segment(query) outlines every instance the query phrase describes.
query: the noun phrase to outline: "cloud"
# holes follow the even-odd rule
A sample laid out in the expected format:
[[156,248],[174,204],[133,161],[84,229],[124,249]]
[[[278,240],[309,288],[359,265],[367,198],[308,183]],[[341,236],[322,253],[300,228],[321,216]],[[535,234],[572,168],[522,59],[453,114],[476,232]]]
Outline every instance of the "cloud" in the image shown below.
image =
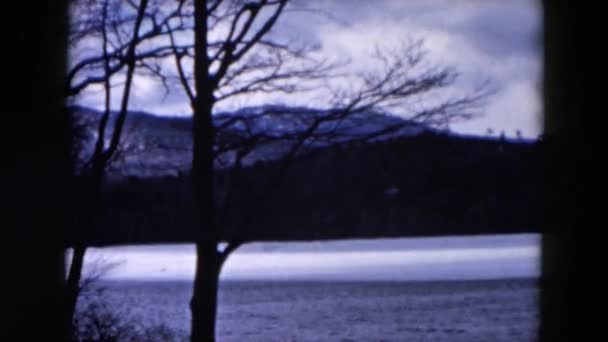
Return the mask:
[[[538,86],[542,70],[540,39],[542,22],[540,4],[531,0],[513,0],[509,1],[491,0],[462,0],[458,1],[438,0],[381,0],[373,2],[362,0],[300,1],[295,3],[295,12],[286,12],[272,34],[276,37],[293,42],[321,43],[323,53],[336,59],[352,58],[352,72],[374,65],[370,56],[375,46],[389,46],[409,38],[423,38],[428,52],[428,63],[452,66],[461,74],[456,87],[465,91],[488,79],[501,92],[490,100],[484,118],[479,121],[453,126],[470,133],[484,134],[487,127],[491,126],[498,131],[519,128],[528,136],[537,136],[541,129],[538,118],[541,112]],[[190,115],[188,100],[179,86],[163,99],[164,89],[157,83],[142,79],[136,79],[130,108],[168,115]],[[266,98],[258,96],[226,104],[227,108],[281,100],[277,98]],[[100,107],[103,102],[99,94],[83,96],[87,103]],[[308,104],[315,96],[308,94],[298,97]],[[303,8],[318,10],[317,14],[301,11]],[[292,99],[287,98],[283,102],[291,104]]]
[[332,12],[340,14],[343,19],[353,18],[349,27],[330,23],[318,29],[326,36],[321,38],[327,49],[354,56],[355,60],[366,62],[364,55],[376,44],[389,44],[409,36],[424,39],[429,61],[436,64],[453,66],[460,74],[457,86],[465,91],[486,80],[490,81],[500,92],[488,101],[484,118],[453,126],[454,130],[483,135],[488,126],[497,131],[503,130],[513,135],[520,129],[524,136],[535,137],[542,131],[541,118],[541,96],[538,88],[542,69],[540,40],[542,24],[540,5],[536,2],[523,0],[507,1],[473,1],[419,0],[399,1],[385,0],[372,3],[360,0],[345,2],[334,0],[327,5]]
[[466,20],[452,26],[453,32],[458,32],[476,45],[479,50],[495,58],[507,57],[513,55],[536,55],[541,48],[541,30],[542,22],[540,17],[541,13],[538,4],[529,1],[497,2],[490,1],[477,7]]
[[478,119],[463,123],[454,124],[452,130],[473,134],[484,134],[489,128],[498,135],[502,131],[508,137],[516,137],[518,130],[523,137],[533,138],[537,137],[542,130],[542,106],[540,93],[540,89],[529,82],[525,81],[507,83],[504,88],[495,96],[486,109],[485,115]]

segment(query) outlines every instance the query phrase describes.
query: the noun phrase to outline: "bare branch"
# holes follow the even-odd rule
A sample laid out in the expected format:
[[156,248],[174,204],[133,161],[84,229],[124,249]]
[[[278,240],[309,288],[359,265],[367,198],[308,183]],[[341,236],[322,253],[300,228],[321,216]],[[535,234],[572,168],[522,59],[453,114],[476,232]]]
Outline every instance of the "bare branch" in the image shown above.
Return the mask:
[[106,0],[103,5],[102,16],[102,45],[104,61],[104,72],[106,76],[104,82],[105,101],[104,106],[104,113],[99,123],[97,140],[92,158],[93,166],[95,170],[103,167],[97,164],[103,152],[105,137],[105,131],[111,110],[110,106],[111,94],[111,90],[110,79],[111,75],[110,68],[110,61],[107,49],[107,34],[106,25],[108,1]]
[[244,241],[230,241],[225,248],[220,254],[220,267],[224,264],[227,259],[229,255],[246,242]]
[[[241,31],[234,41],[230,40],[232,32],[230,33],[223,48],[224,52],[224,57],[217,72],[212,77],[213,83],[217,86],[221,81],[230,66],[238,61],[258,42],[266,35],[273,26],[281,13],[287,1],[283,0],[276,2],[269,2],[264,0],[257,4],[249,4],[243,7],[243,12],[246,10],[250,12],[250,16],[248,18]],[[260,10],[261,6],[278,4],[278,5],[274,12],[264,23],[261,27],[244,46],[235,51],[234,48],[241,43],[250,29],[252,24]],[[236,26],[236,20],[232,23]]]
[[222,4],[223,0],[216,0],[209,6],[208,11],[208,13],[211,15],[216,11],[218,7]]
[[112,137],[108,149],[104,153],[103,159],[106,161],[110,159],[112,155],[119,145],[121,132],[126,118],[128,102],[131,88],[131,84],[135,67],[136,58],[135,57],[135,50],[138,40],[139,31],[148,1],[149,0],[141,0],[138,10],[138,16],[133,31],[133,36],[127,54],[127,72],[126,81],[123,92],[120,111],[116,120]]
[[[179,51],[176,45],[171,27],[167,23],[167,29],[169,33],[170,40],[173,53],[175,57],[175,62],[179,77],[180,82],[190,102],[191,106],[193,106],[195,100],[192,88],[190,86],[187,78],[184,71],[181,61],[184,55],[184,50]],[[219,3],[219,0],[216,2]]]
[[[85,58],[76,63],[69,71],[66,80],[66,92],[69,97],[78,94],[89,85],[99,83],[103,83],[103,76],[88,76],[78,83],[74,84],[77,75],[90,67],[104,62],[104,56],[95,56]],[[169,22],[174,18],[183,19],[184,15],[181,10],[184,0],[181,0],[178,4],[177,8],[171,12],[159,21],[154,16],[152,28],[141,34],[136,37],[137,40],[135,44],[138,45],[148,40],[157,39],[170,34],[171,33],[162,29],[169,26]],[[111,69],[111,74],[115,74],[121,71],[128,63],[126,55],[131,43],[130,37],[126,42],[119,42],[119,46],[113,47],[114,51],[107,53],[115,63]],[[169,55],[172,51],[172,46],[159,46],[148,51],[136,54],[136,59],[154,58],[158,58]],[[127,23],[135,21],[139,18],[137,17],[127,19],[113,20],[110,22],[118,39],[122,36],[119,32],[121,28],[125,27]],[[93,35],[97,32],[101,32],[101,23],[99,26],[87,27],[85,31],[81,33],[82,36]],[[181,24],[176,27],[171,28],[171,32],[191,30],[185,25]],[[144,12],[143,16],[150,16],[150,14]]]

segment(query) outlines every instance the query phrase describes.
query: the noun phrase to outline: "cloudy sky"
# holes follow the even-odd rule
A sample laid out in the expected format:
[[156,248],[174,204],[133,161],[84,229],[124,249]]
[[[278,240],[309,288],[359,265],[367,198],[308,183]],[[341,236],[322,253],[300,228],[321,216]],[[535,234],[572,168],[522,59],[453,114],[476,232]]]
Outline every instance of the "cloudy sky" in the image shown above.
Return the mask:
[[542,125],[542,113],[540,93],[542,42],[542,15],[539,1],[527,0],[415,0],[401,1],[397,0],[367,1],[362,0],[346,1],[332,0],[328,10],[351,25],[343,27],[329,24],[323,26],[317,31],[325,45],[339,46],[341,50],[363,55],[370,46],[377,42],[384,44],[410,36],[424,39],[429,58],[442,64],[454,66],[461,76],[459,86],[466,89],[488,79],[499,91],[488,103],[485,117],[465,124],[459,124],[453,129],[484,135],[489,127],[496,132],[504,130],[506,135],[513,135],[518,128],[526,137],[539,135]]
[[[489,81],[497,93],[487,101],[483,117],[464,123],[453,124],[451,128],[455,131],[486,135],[489,128],[496,134],[502,131],[508,136],[515,136],[517,129],[526,137],[535,137],[542,132],[542,111],[540,94],[542,25],[540,1],[526,0],[379,0],[375,1],[353,0],[304,1],[296,0],[292,9],[282,15],[272,34],[280,38],[287,37],[294,42],[319,43],[325,56],[351,60],[347,70],[356,71],[370,65],[370,56],[376,46],[389,48],[410,39],[424,39],[428,64],[451,66],[456,69],[460,76],[455,87],[465,92],[485,81]],[[189,105],[181,90],[172,91],[168,96],[164,96],[162,86],[141,79],[136,81],[132,97],[131,108],[167,115],[190,115]],[[103,99],[98,92],[91,92],[81,98],[83,104],[101,107]],[[265,99],[257,98],[243,104],[257,104]],[[311,100],[307,97],[299,97],[309,105]],[[315,13],[301,10],[314,9]]]
[[[508,136],[515,136],[518,129],[524,136],[535,137],[542,132],[542,113],[540,93],[542,19],[539,1],[528,0],[350,0],[300,1],[297,6],[318,9],[322,14],[296,11],[283,15],[273,34],[295,40],[319,43],[325,55],[350,58],[353,70],[365,66],[375,46],[391,46],[408,39],[424,39],[430,63],[453,66],[460,74],[456,87],[466,91],[485,81],[490,81],[497,91],[487,104],[484,116],[473,121],[451,125],[452,130],[465,133],[487,135],[490,128],[495,136],[502,131]],[[467,278],[487,278],[538,275],[538,235],[497,237],[416,239],[334,242],[302,244],[250,244],[231,257],[226,266],[223,278],[246,278],[383,279],[392,280]],[[191,246],[130,247],[96,250],[91,253],[91,260],[101,256],[124,263],[110,275],[117,278],[168,278],[191,279],[194,268],[194,250]],[[135,85],[131,107],[163,115],[189,115],[189,106],[181,91],[172,92],[168,97],[162,97],[162,88],[138,79]],[[88,93],[80,99],[83,104],[100,107],[102,100],[98,93]]]

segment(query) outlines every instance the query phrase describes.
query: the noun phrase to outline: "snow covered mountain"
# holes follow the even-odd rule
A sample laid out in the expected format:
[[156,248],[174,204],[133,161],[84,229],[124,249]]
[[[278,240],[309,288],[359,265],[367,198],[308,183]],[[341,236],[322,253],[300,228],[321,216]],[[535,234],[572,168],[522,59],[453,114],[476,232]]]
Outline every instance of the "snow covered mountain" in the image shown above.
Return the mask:
[[[334,113],[305,107],[265,106],[261,107],[247,107],[235,112],[218,113],[214,118],[214,123],[218,132],[216,139],[216,166],[220,168],[233,165],[238,151],[248,151],[240,162],[244,165],[251,165],[259,161],[279,159],[288,153],[298,144],[298,153],[305,153],[315,149],[332,146],[359,143],[366,143],[436,131],[428,127],[393,116],[370,112],[362,112],[352,113],[346,116],[338,112]],[[130,112],[127,116],[118,154],[108,170],[110,174],[146,176],[171,175],[187,172],[191,168],[192,128],[191,117],[175,117],[159,116],[143,112]],[[80,155],[84,161],[91,154],[97,134],[97,126],[102,113],[94,109],[83,107],[71,107],[77,121],[86,127]],[[106,135],[106,144],[109,141],[117,114],[112,112]]]

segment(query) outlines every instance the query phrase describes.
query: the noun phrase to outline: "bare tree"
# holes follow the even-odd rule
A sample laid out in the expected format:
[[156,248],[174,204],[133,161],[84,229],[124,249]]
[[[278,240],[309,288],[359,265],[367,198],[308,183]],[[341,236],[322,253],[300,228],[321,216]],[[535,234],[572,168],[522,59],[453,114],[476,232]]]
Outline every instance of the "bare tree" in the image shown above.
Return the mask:
[[[119,149],[124,124],[127,115],[132,83],[136,67],[136,48],[140,41],[139,35],[148,1],[142,0],[136,8],[136,13],[133,21],[123,21],[119,12],[123,9],[107,0],[99,1],[89,0],[81,2],[75,2],[73,11],[84,14],[84,20],[73,22],[69,40],[71,44],[77,45],[79,41],[92,40],[98,36],[101,47],[101,56],[86,57],[74,64],[68,73],[67,94],[68,98],[75,95],[80,91],[98,82],[102,83],[104,98],[104,111],[99,121],[92,121],[96,126],[96,137],[91,153],[84,162],[80,163],[78,173],[81,179],[84,179],[84,186],[78,200],[80,206],[74,229],[82,229],[91,224],[98,204],[101,186],[106,168]],[[81,291],[82,273],[87,246],[79,243],[73,246],[73,254],[67,278],[65,298],[66,302],[65,322],[70,332],[74,330],[73,319],[79,295]],[[124,82],[120,96],[120,107],[112,128],[112,132],[108,134],[111,111],[111,101],[113,86],[112,77],[124,72]],[[117,48],[113,48],[116,42],[125,39],[125,34],[120,33],[120,24],[132,23],[131,34],[127,35],[126,42]],[[93,72],[98,72],[98,76],[88,76],[82,80],[77,80],[78,73],[84,69]],[[90,123],[81,122],[80,130],[87,130]],[[86,5],[87,11],[77,8]],[[113,36],[109,31],[114,30]]]
[[[218,282],[221,267],[228,254],[239,246],[243,241],[230,241],[225,249],[218,250],[222,227],[215,200],[217,191],[214,184],[214,170],[216,138],[221,131],[213,125],[214,108],[220,102],[232,96],[275,93],[287,94],[302,91],[312,81],[331,78],[336,65],[312,58],[311,49],[295,50],[291,46],[269,40],[269,33],[287,6],[287,0],[246,2],[236,1],[212,1],[194,0],[194,60],[193,87],[183,71],[182,58],[185,54],[176,53],[176,61],[182,85],[192,104],[193,114],[193,158],[192,175],[195,200],[201,210],[200,222],[201,228],[196,237],[197,260],[192,301],[192,341],[214,340]],[[372,72],[355,75],[357,87],[346,90],[332,88],[330,106],[317,115],[303,115],[297,111],[277,113],[265,112],[260,115],[286,115],[301,123],[300,129],[285,136],[274,136],[265,132],[259,132],[241,137],[237,147],[225,149],[233,154],[232,175],[237,177],[242,159],[264,140],[290,141],[289,147],[281,157],[282,166],[274,179],[280,179],[294,157],[302,150],[320,141],[330,144],[351,143],[355,140],[364,141],[397,130],[397,125],[340,141],[337,128],[342,121],[357,114],[374,111],[383,112],[402,106],[408,100],[452,86],[457,74],[449,68],[429,68],[423,72],[412,75],[412,71],[424,58],[418,42],[395,51],[375,51],[380,67]],[[487,94],[482,90],[471,95],[452,98],[443,97],[438,102],[423,106],[408,115],[410,120],[442,126],[455,120],[469,118],[474,114],[473,107]],[[228,122],[246,124],[252,117],[235,117]],[[219,33],[213,31],[216,27],[224,27]]]
[[[76,63],[69,74],[68,94],[79,94],[86,86],[103,84],[108,94],[110,76],[139,66],[158,78],[168,90],[176,84],[182,87],[193,111],[192,184],[200,228],[196,233],[197,262],[191,303],[192,319],[191,341],[214,341],[219,272],[228,255],[245,241],[229,241],[225,248],[220,248],[221,231],[227,224],[226,212],[235,186],[245,181],[240,177],[243,165],[261,145],[282,145],[281,153],[275,157],[281,165],[259,200],[263,202],[272,196],[272,189],[282,178],[294,158],[314,148],[363,143],[394,134],[413,122],[443,127],[452,122],[471,118],[488,91],[484,87],[468,95],[449,97],[443,92],[454,84],[457,75],[454,70],[444,67],[423,67],[424,51],[421,41],[411,41],[396,49],[377,48],[374,55],[376,62],[368,71],[355,74],[343,72],[339,66],[343,63],[319,56],[317,46],[280,41],[271,35],[271,31],[288,6],[288,0],[264,0],[247,2],[238,0],[192,1],[179,0],[174,3],[157,2],[146,11],[145,0],[139,5],[127,1],[148,23],[142,34],[137,25],[130,40],[117,39],[111,43],[112,51],[104,49],[101,55],[89,56]],[[258,94],[288,96],[320,88],[325,89],[326,97],[325,105],[319,108],[280,108],[267,106],[257,113],[235,114],[214,126],[213,117],[219,103]],[[356,130],[357,123],[364,124],[373,118],[370,113],[385,114],[400,110],[407,119],[370,130]],[[255,122],[265,119],[286,121],[293,129],[289,130],[255,129]],[[103,166],[109,160],[98,141],[93,161]],[[223,168],[224,186],[219,189],[215,187],[216,167]],[[106,22],[100,25],[85,21],[79,24],[85,27],[100,27],[104,42]],[[120,132],[126,113],[126,104],[121,109],[116,126]],[[112,23],[111,27],[116,33],[129,18]],[[115,151],[118,139],[113,137],[110,146]],[[172,58],[174,67],[168,69],[165,62]],[[242,215],[255,216],[254,210]],[[104,136],[101,124],[98,136]],[[75,34],[74,40],[84,38]],[[97,74],[90,70],[104,70]],[[135,52],[140,43],[143,48]]]
[[88,255],[79,288],[79,304],[74,316],[75,331],[72,337],[74,341],[179,341],[186,340],[186,336],[172,329],[167,325],[163,323],[151,325],[142,323],[119,310],[108,295],[108,286],[102,282],[111,272],[121,265],[122,261],[112,260],[100,255]]

